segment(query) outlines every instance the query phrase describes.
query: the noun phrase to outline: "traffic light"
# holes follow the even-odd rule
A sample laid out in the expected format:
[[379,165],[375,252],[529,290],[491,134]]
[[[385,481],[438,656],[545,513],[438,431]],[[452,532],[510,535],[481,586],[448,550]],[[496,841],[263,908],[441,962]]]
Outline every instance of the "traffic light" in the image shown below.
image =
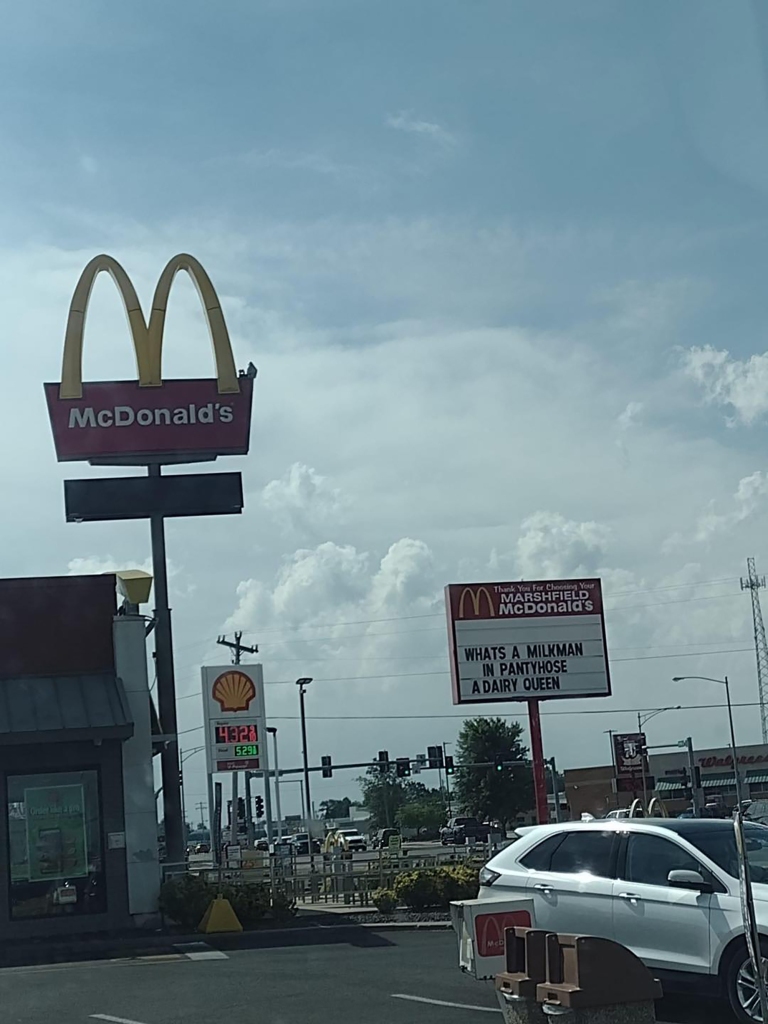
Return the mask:
[[238,821],[245,821],[246,816],[245,805],[245,801],[243,797],[238,797],[237,806],[237,817]]
[[396,762],[396,774],[398,778],[407,777],[411,776],[411,767],[409,758],[398,758]]
[[378,763],[379,771],[383,774],[388,773],[390,766],[388,750],[380,750],[378,753]]
[[183,787],[183,772],[181,769],[179,772],[179,785],[182,789]]
[[332,767],[331,756],[326,755],[321,757],[322,773],[322,778],[331,778],[333,774]]
[[445,771],[447,776],[452,776],[455,772],[454,759],[452,755],[446,755],[444,761]]
[[502,755],[497,755],[494,760],[494,768],[497,773],[502,773],[504,770],[504,759]]
[[430,768],[435,768],[439,769],[443,767],[444,761],[444,754],[442,746],[429,746],[427,754]]
[[258,793],[255,798],[255,810],[256,818],[261,819],[264,815],[264,802],[263,797]]

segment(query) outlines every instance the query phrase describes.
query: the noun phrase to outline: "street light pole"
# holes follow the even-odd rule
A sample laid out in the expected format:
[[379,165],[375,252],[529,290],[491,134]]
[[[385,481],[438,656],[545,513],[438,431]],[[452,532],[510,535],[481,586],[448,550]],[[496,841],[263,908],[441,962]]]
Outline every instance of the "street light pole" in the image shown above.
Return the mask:
[[[273,738],[274,764],[275,782],[274,782],[277,822],[277,835],[278,841],[282,839],[283,834],[282,827],[282,818],[280,794],[279,764],[278,760],[277,727],[267,727],[267,733],[271,734]],[[267,777],[267,785],[269,785],[269,780]]]
[[301,677],[295,681],[299,687],[300,701],[300,708],[304,778],[304,784],[306,804],[306,812],[305,827],[308,833],[310,832],[311,803],[308,758],[308,752],[306,726],[305,703],[305,696],[306,688],[312,681],[312,677]]
[[742,798],[741,779],[738,764],[738,760],[732,707],[729,681],[726,675],[723,680],[726,690],[726,697],[729,722],[731,744],[737,803],[740,815],[742,810]]
[[741,782],[738,764],[738,752],[736,743],[729,681],[727,675],[722,679],[710,677],[689,676],[685,677],[673,677],[673,681],[696,680],[714,682],[725,686],[736,794],[737,803],[734,822],[737,851],[740,866],[742,898],[742,912],[748,948],[750,954],[761,1011],[760,1019],[764,1022],[768,1022],[768,1002],[763,965],[763,959],[756,917],[749,861],[747,856],[744,829]]
[[[674,706],[657,709],[644,715],[639,711],[637,715],[638,725],[638,732],[644,734],[644,726],[653,718],[667,711],[681,709],[681,706]],[[644,813],[647,813],[648,805],[646,766],[647,756],[644,748],[643,753],[643,769],[642,773],[643,781],[643,797]]]

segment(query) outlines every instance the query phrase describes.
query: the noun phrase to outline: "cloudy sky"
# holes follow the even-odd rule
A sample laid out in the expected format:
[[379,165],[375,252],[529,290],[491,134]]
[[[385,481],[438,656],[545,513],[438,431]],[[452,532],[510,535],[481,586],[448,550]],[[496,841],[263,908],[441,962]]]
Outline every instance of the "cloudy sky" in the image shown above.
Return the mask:
[[[545,707],[544,746],[563,768],[607,761],[607,730],[632,728],[636,709],[717,704],[723,695],[714,684],[670,684],[675,674],[731,675],[736,701],[754,704],[757,694],[749,598],[738,586],[748,554],[768,571],[768,338],[768,192],[767,11],[749,0],[580,0],[387,0],[222,0],[108,5],[91,0],[29,0],[6,9],[0,45],[0,300],[4,315],[3,573],[8,576],[93,571],[146,562],[149,531],[144,524],[64,525],[62,479],[101,471],[55,464],[41,382],[58,379],[67,306],[80,269],[98,251],[121,260],[146,302],[168,257],[187,250],[203,261],[220,293],[240,366],[258,365],[251,455],[224,467],[244,472],[248,508],[238,520],[176,521],[168,527],[183,746],[200,743],[199,665],[217,662],[216,635],[239,628],[261,651],[284,767],[300,764],[295,677],[313,675],[308,700],[311,759],[364,760],[384,746],[396,757],[455,740],[463,715],[451,704],[442,598],[445,582],[601,574],[606,588],[614,697]],[[86,333],[86,374],[90,379],[130,377],[134,371],[124,318],[109,279],[98,281]],[[192,286],[181,280],[170,301],[166,350],[168,375],[209,375],[212,357]],[[653,744],[692,736],[701,747],[725,742],[724,713],[717,707],[666,713],[648,728]],[[740,740],[759,741],[759,716],[752,705],[737,713]],[[194,754],[188,764],[188,800],[204,799],[202,757]],[[316,799],[355,792],[349,776],[314,785]],[[287,788],[287,810],[297,810],[297,787]]]

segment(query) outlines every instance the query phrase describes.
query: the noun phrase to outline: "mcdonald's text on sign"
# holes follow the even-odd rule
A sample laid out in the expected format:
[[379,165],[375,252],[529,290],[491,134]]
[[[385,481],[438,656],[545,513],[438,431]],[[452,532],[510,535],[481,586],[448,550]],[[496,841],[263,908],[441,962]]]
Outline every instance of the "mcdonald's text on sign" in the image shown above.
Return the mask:
[[[169,261],[159,278],[147,323],[130,277],[112,257],[101,255],[91,260],[82,273],[70,305],[65,336],[61,383],[45,383],[45,392],[58,460],[144,464],[148,461],[187,462],[230,454],[248,454],[253,386],[252,375],[236,372],[229,336],[217,294],[205,270],[194,257],[182,253]],[[107,272],[113,279],[128,316],[129,332],[137,363],[138,380],[84,382],[82,378],[83,340],[89,297],[97,274]],[[216,378],[162,380],[162,357],[166,309],[174,278],[182,269],[193,279],[200,295],[203,314],[209,326],[216,369]]]
[[572,698],[611,695],[600,579],[453,584],[445,589],[448,620],[454,704],[518,700]]

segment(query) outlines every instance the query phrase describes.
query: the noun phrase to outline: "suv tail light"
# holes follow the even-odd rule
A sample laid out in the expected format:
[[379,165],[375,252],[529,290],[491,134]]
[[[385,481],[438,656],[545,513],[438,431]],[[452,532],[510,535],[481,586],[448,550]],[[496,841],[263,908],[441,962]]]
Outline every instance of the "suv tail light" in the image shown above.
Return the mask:
[[481,886],[490,886],[500,877],[500,873],[493,870],[486,866],[479,870],[479,882]]

